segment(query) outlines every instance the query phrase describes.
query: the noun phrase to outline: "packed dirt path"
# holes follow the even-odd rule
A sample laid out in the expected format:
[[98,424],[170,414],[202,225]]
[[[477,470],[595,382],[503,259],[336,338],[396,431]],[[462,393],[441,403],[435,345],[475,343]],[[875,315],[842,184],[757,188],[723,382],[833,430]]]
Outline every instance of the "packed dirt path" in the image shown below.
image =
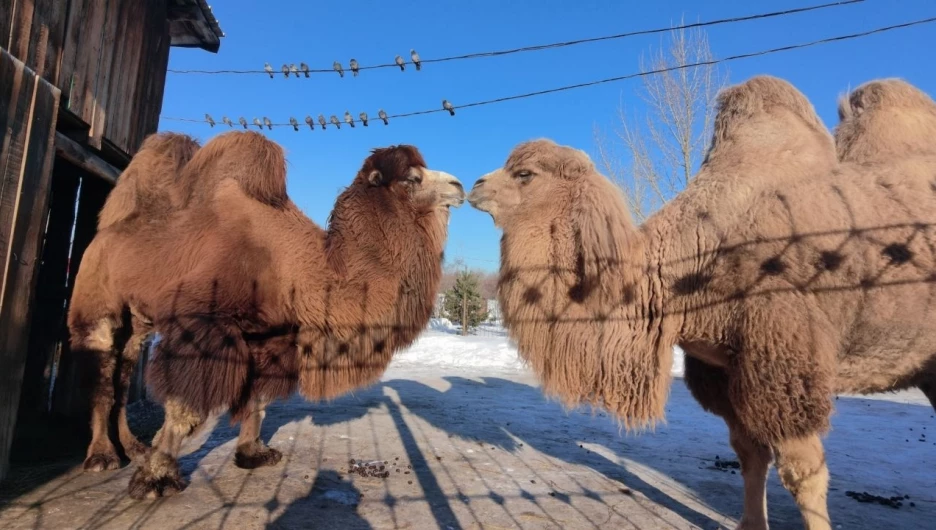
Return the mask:
[[[271,406],[262,436],[285,454],[277,467],[246,471],[233,466],[235,433],[224,416],[203,447],[180,460],[191,485],[177,496],[152,502],[135,502],[127,497],[126,488],[133,466],[98,474],[80,473],[80,459],[16,467],[0,491],[0,529],[184,528],[463,529],[548,528],[580,529],[733,528],[741,509],[741,480],[722,422],[697,407],[679,378],[674,382],[666,424],[654,432],[628,436],[602,413],[570,412],[543,397],[531,376],[524,370],[453,368],[441,374],[438,368],[393,365],[378,385],[328,404],[312,404],[297,398]],[[827,444],[831,474],[830,508],[835,528],[925,529],[936,519],[936,425],[931,408],[918,392],[871,400],[841,397]],[[769,491],[771,529],[802,528],[796,507],[772,470]],[[386,479],[348,473],[350,459],[385,462]],[[910,496],[898,507],[861,502],[845,493],[852,490],[885,497]],[[138,429],[150,428],[155,418],[136,407]]]

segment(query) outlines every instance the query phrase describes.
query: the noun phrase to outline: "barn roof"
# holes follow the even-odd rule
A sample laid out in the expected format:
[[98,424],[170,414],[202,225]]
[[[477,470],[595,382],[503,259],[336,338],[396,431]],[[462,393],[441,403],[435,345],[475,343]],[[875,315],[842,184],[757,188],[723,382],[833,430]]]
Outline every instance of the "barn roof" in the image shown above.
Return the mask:
[[220,40],[224,35],[206,0],[168,0],[168,17],[170,28],[171,46],[200,48],[214,53],[220,49]]

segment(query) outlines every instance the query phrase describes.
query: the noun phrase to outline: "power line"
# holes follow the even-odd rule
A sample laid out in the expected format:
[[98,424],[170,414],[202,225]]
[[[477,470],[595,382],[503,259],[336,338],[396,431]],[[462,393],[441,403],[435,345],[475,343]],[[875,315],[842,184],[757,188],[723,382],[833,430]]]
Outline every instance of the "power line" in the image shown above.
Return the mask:
[[[854,39],[894,30],[936,22],[936,17],[924,19],[878,28],[863,32],[826,38],[809,42],[735,55],[719,59],[715,59],[688,64],[662,68],[598,80],[509,96],[480,101],[454,106],[454,110],[488,105],[587,87],[673,71],[702,66],[706,66],[815,46],[817,45]],[[404,118],[441,112],[451,112],[444,108],[422,110],[386,116],[386,120]],[[208,123],[207,119],[200,119],[169,117],[161,117],[166,120],[201,123]],[[263,125],[271,129],[273,127],[293,127],[293,123],[274,123],[270,122]],[[355,123],[362,123],[364,120],[350,120]]]
[[[499,56],[566,47],[589,43],[662,33],[677,30],[711,26],[784,16],[835,7],[841,7],[853,4],[862,3],[867,0],[842,0],[836,2],[772,12],[713,20],[663,28],[640,30],[618,34],[588,38],[501,50],[480,52],[432,59],[419,59],[420,64],[436,63]],[[168,69],[169,73],[184,74],[207,74],[211,75],[232,74],[262,74],[276,77],[276,73],[265,69],[255,70],[184,70]],[[369,70],[387,68],[401,68],[400,64],[395,62],[366,66],[359,66],[353,70]],[[337,72],[336,68],[320,69],[310,69],[304,63],[301,72],[307,77],[312,73],[327,73],[332,74]],[[283,72],[287,78],[292,73],[298,78],[300,70],[294,68],[290,69],[287,65],[287,70]]]

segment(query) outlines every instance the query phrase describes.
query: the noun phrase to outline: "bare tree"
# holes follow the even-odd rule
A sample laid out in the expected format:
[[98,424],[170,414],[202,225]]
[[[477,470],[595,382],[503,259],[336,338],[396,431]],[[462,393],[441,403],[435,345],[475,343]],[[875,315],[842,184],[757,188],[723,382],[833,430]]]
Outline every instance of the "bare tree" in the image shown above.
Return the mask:
[[639,223],[688,185],[710,142],[717,92],[727,84],[727,71],[723,76],[716,64],[691,65],[713,61],[706,34],[701,28],[675,28],[667,36],[667,42],[651,53],[649,60],[640,59],[640,71],[645,73],[637,93],[647,106],[645,114],[629,117],[623,103],[617,108],[621,126],[613,132],[619,141],[609,141],[598,127],[595,132],[599,163],[606,174],[623,189],[631,211]]

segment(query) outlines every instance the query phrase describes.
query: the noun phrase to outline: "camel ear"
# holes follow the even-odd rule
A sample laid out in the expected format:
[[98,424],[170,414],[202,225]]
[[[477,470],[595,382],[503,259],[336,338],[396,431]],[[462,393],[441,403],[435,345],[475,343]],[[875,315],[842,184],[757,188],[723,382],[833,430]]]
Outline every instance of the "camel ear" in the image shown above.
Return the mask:
[[373,186],[380,186],[383,182],[383,176],[379,170],[372,170],[368,175],[367,179],[369,183]]
[[558,173],[562,178],[569,179],[574,179],[578,178],[592,170],[594,166],[587,154],[584,151],[567,147],[563,149],[558,162]]

